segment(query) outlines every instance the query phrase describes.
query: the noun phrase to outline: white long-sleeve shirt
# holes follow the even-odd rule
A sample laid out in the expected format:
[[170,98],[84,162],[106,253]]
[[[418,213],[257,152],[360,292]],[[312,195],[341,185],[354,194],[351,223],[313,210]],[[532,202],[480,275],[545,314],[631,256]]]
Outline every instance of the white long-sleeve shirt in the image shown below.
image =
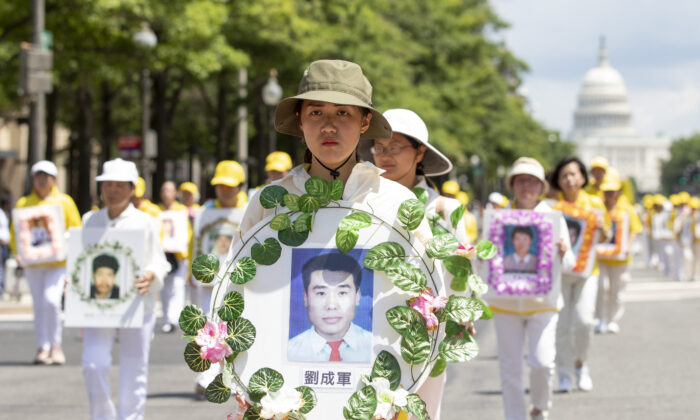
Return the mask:
[[85,221],[84,229],[97,228],[132,230],[143,230],[145,234],[144,262],[141,275],[146,271],[150,271],[155,275],[148,291],[144,297],[144,314],[148,315],[154,311],[156,297],[163,284],[163,280],[170,268],[169,264],[161,247],[159,234],[160,230],[157,220],[130,204],[120,215],[113,219],[109,218],[107,208],[103,208],[90,215]]

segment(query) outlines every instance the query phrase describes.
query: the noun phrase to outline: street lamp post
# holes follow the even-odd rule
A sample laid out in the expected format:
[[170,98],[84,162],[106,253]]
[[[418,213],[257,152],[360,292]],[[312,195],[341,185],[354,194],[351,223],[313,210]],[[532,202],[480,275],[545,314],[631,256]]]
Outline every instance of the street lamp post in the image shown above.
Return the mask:
[[[141,97],[141,175],[147,180],[148,164],[148,157],[146,151],[146,144],[149,131],[150,120],[149,95],[151,85],[150,80],[150,73],[143,60],[140,75]],[[133,41],[142,51],[146,52],[151,50],[157,46],[157,38],[146,22],[141,24],[141,30],[133,35]]]
[[271,69],[269,78],[262,90],[262,101],[268,106],[269,122],[269,151],[271,152],[275,151],[277,147],[276,142],[276,133],[274,125],[274,107],[279,104],[283,94],[282,89],[277,80],[277,72],[275,69]]

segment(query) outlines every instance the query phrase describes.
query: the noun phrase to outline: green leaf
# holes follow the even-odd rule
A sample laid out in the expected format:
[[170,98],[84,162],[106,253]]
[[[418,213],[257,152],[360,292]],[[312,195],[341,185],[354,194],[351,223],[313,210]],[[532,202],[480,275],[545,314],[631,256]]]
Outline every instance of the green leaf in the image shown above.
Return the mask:
[[218,272],[219,266],[219,259],[215,256],[211,254],[205,254],[197,257],[192,264],[192,274],[197,280],[203,283],[211,283]]
[[416,310],[407,306],[396,306],[389,309],[386,313],[386,318],[388,322],[397,333],[403,336],[407,334],[412,330],[418,330],[427,332],[425,320],[421,314]]
[[179,318],[179,325],[185,334],[194,336],[202,328],[203,328],[206,322],[206,317],[202,310],[195,305],[189,304],[181,312]]
[[439,344],[439,357],[450,363],[461,362],[465,362],[474,358],[478,353],[479,348],[476,342],[467,339],[463,337],[451,337],[446,339]]
[[479,301],[483,309],[483,313],[479,319],[486,320],[492,319],[493,315],[493,313],[487,304],[483,301],[481,299],[475,298]]
[[252,258],[248,257],[242,257],[235,262],[234,267],[231,273],[230,278],[231,282],[235,284],[244,284],[253,279],[256,274],[257,266],[255,262]]
[[309,194],[305,194],[300,197],[298,202],[300,210],[306,213],[314,213],[320,209],[321,205],[321,201],[317,198]]
[[251,248],[251,255],[252,259],[259,264],[264,265],[270,265],[275,263],[279,258],[281,254],[281,245],[275,238],[266,238],[262,244],[258,243],[254,244]]
[[263,188],[260,194],[259,199],[262,206],[267,209],[271,209],[276,207],[278,205],[284,206],[284,196],[289,193],[286,189],[278,185],[271,185]]
[[302,399],[303,403],[299,410],[301,413],[306,414],[310,412],[314,408],[317,403],[317,398],[315,392],[310,387],[304,386],[300,386],[295,389],[302,394]]
[[370,379],[380,378],[384,378],[388,380],[390,384],[390,389],[393,391],[399,387],[401,379],[401,371],[400,366],[396,358],[390,353],[384,350],[377,355],[371,373]]
[[481,259],[486,260],[493,258],[497,252],[497,248],[491,241],[485,240],[480,240],[476,245],[477,253],[477,257]]
[[451,320],[447,320],[446,322],[445,329],[445,333],[447,337],[449,337],[466,333],[466,326],[457,323]]
[[289,228],[278,232],[278,237],[279,241],[285,245],[293,247],[296,247],[304,243],[308,237],[309,233],[308,230],[301,232],[296,232],[293,228]]
[[404,229],[411,231],[415,230],[419,226],[425,215],[425,206],[419,199],[410,199],[405,201],[400,205],[397,216],[399,221]]
[[262,368],[251,375],[249,382],[249,387],[250,393],[261,397],[270,392],[275,392],[282,388],[284,384],[283,376],[278,372],[269,368]]
[[448,318],[456,322],[465,322],[478,320],[483,311],[483,307],[478,299],[463,296],[451,295],[445,307],[445,312]]
[[403,360],[409,364],[414,365],[422,364],[429,358],[431,349],[429,336],[426,330],[410,330],[404,335],[402,335],[401,344],[401,353]]
[[459,292],[463,292],[466,291],[467,287],[467,278],[461,277],[453,277],[450,284],[450,288],[455,291]]
[[300,210],[298,204],[299,196],[295,194],[286,194],[283,198],[285,206],[290,210],[295,212]]
[[312,196],[318,199],[321,205],[325,205],[329,203],[331,198],[331,191],[330,184],[326,180],[322,178],[317,176],[313,176],[305,182],[305,188],[307,193]]
[[251,347],[255,340],[256,334],[256,330],[253,324],[249,320],[239,317],[231,321],[227,322],[227,330],[228,334],[225,342],[230,346],[233,351],[239,353],[247,350]]
[[406,397],[407,401],[406,409],[409,413],[414,415],[417,420],[430,420],[429,414],[428,414],[425,402],[416,394],[410,394]]
[[261,416],[261,406],[251,405],[253,406],[248,407],[248,408],[244,414],[243,420],[268,420]]
[[472,265],[468,258],[458,255],[452,255],[443,259],[446,270],[456,277],[466,278],[473,273]]
[[201,347],[193,341],[187,344],[185,348],[184,354],[184,358],[189,368],[195,372],[202,372],[207,370],[211,366],[211,362],[207,359],[203,359],[200,354]]
[[477,295],[481,295],[485,294],[488,290],[488,286],[484,283],[480,276],[475,274],[471,274],[467,279],[467,283],[469,288],[473,293]]
[[348,403],[343,409],[343,414],[346,420],[366,420],[371,419],[377,407],[377,397],[375,389],[371,386],[366,386],[352,394],[348,401]]
[[424,273],[418,268],[404,262],[388,268],[386,272],[387,277],[391,280],[394,285],[405,291],[417,294],[426,287],[427,279]]
[[341,200],[344,189],[344,187],[342,181],[338,179],[334,179],[330,184],[331,195],[331,199],[334,200]]
[[279,214],[274,216],[270,223],[270,227],[272,230],[279,231],[289,228],[291,225],[291,220],[287,214]]
[[355,230],[344,230],[338,229],[335,236],[336,244],[338,250],[344,254],[348,252],[353,249],[356,244],[359,237],[359,232]]
[[226,402],[229,400],[231,393],[231,389],[227,387],[223,384],[222,374],[218,374],[214,380],[207,386],[205,394],[208,401],[213,403],[217,403],[221,404]]
[[453,228],[456,229],[459,222],[462,218],[466,210],[466,207],[462,204],[450,214],[450,220]]
[[417,198],[423,205],[427,205],[427,203],[429,196],[426,190],[420,187],[414,187],[411,191],[415,194]]
[[439,358],[435,360],[435,362],[432,369],[429,375],[432,377],[436,377],[442,374],[444,371],[446,367],[446,363],[443,359]]
[[295,232],[300,233],[308,232],[311,230],[312,226],[313,215],[308,213],[303,213],[297,217],[293,224],[293,228]]
[[218,314],[222,321],[232,321],[239,317],[242,313],[244,309],[244,301],[243,297],[239,292],[235,291],[231,291],[225,295],[222,306],[218,309]]
[[426,253],[430,258],[443,259],[453,255],[459,246],[459,243],[453,235],[448,233],[433,237],[429,242],[426,248]]
[[372,222],[371,216],[364,212],[354,212],[343,218],[340,222],[338,226],[338,230],[357,230],[371,226]]
[[375,270],[383,271],[388,267],[392,266],[404,261],[405,255],[405,250],[401,245],[395,242],[384,242],[375,246],[368,251],[363,260],[364,267]]

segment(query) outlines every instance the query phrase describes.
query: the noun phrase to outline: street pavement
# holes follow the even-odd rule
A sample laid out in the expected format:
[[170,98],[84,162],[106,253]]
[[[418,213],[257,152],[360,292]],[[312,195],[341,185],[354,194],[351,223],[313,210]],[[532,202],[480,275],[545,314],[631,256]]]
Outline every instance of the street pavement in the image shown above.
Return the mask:
[[[619,334],[596,335],[593,340],[589,364],[594,382],[594,391],[555,395],[550,419],[700,419],[700,364],[696,361],[700,346],[700,335],[696,334],[700,311],[700,282],[677,283],[664,278],[655,271],[643,268],[634,268],[632,281],[624,296],[627,308]],[[64,349],[68,359],[65,367],[31,365],[34,354],[34,340],[31,322],[31,311],[23,304],[3,302],[0,306],[0,419],[88,419],[88,405],[80,364],[82,346],[79,329],[64,329]],[[229,407],[196,400],[193,391],[195,374],[186,367],[182,355],[185,342],[176,334],[161,334],[158,325],[152,346],[146,419],[225,419]],[[478,322],[479,356],[471,362],[448,367],[448,384],[443,401],[442,419],[503,419],[494,329],[490,321]],[[118,364],[117,343],[113,356],[112,388],[116,394],[118,382]],[[525,368],[525,385],[529,376]]]

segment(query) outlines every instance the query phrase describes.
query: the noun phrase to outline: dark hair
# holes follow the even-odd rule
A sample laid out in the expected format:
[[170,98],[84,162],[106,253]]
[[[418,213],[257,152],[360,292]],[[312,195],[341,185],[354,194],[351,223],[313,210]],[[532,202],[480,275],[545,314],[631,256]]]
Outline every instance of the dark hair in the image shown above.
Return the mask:
[[119,268],[119,263],[117,259],[113,256],[108,254],[101,254],[94,259],[92,265],[92,270],[94,274],[98,269],[103,267],[110,268],[116,273],[118,272]]
[[588,176],[586,168],[582,161],[576,157],[568,157],[563,159],[558,162],[555,168],[552,172],[550,184],[559,191],[561,188],[559,185],[558,180],[560,173],[563,168],[571,163],[576,163],[578,166],[581,173],[584,178],[584,183],[581,188],[585,187],[588,183]]
[[[423,144],[411,137],[403,133],[398,133],[402,135],[408,140],[410,144],[415,150],[419,150],[419,149]],[[423,161],[417,163],[416,168],[416,175],[421,176],[425,176]],[[433,183],[433,187],[436,191],[440,191],[439,190]],[[374,139],[370,140],[374,143]],[[425,154],[424,157],[425,159]]]
[[308,260],[302,267],[302,278],[304,287],[304,291],[307,291],[310,281],[311,274],[315,271],[323,270],[347,272],[353,276],[354,285],[356,290],[359,290],[362,274],[362,269],[356,260],[350,256],[335,252],[316,256]]
[[529,236],[532,241],[534,238],[533,232],[529,226],[516,226],[511,233],[511,239],[514,239],[516,233],[520,233],[525,234]]
[[576,233],[577,238],[581,231],[581,224],[573,220],[566,218],[567,229],[574,229]]

